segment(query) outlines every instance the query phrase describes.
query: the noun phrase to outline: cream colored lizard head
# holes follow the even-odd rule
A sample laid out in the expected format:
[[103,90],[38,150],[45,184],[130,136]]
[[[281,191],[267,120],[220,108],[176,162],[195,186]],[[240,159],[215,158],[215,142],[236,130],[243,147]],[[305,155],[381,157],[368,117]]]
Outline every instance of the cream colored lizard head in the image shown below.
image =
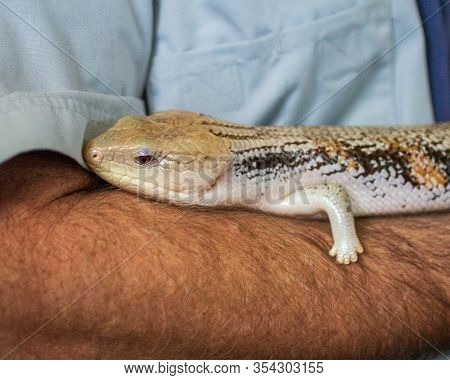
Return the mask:
[[130,116],[121,119],[109,130],[89,142],[84,148],[84,157],[90,168],[101,177],[116,186],[149,198],[174,201],[173,197],[179,194],[191,195],[200,193],[209,189],[227,166],[230,158],[230,149],[225,140],[211,133],[208,124],[216,120],[210,117],[195,113],[180,111],[164,111],[145,117]]

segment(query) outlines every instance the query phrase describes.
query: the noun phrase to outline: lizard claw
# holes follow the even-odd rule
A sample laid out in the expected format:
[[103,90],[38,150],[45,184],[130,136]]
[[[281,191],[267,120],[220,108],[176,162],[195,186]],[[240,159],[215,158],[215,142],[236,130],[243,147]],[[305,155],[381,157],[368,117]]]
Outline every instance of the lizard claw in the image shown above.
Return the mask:
[[329,256],[334,257],[338,254],[337,253],[334,245],[330,250],[329,252]]
[[358,242],[358,244],[356,250],[358,254],[362,254],[364,250],[361,244],[361,243]]

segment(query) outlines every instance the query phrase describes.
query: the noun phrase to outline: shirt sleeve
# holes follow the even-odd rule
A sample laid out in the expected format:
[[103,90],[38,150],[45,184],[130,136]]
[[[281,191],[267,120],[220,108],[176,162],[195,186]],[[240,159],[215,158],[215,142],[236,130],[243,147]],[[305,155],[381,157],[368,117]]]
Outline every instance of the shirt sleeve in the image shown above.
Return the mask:
[[43,0],[38,2],[3,1],[0,5],[0,163],[20,153],[32,150],[49,149],[68,155],[86,168],[82,155],[82,146],[85,141],[107,129],[120,117],[130,114],[142,114],[146,112],[143,96],[149,64],[152,34],[152,2],[130,1],[113,2],[106,0],[83,3],[82,7],[76,2],[63,2],[55,0]]

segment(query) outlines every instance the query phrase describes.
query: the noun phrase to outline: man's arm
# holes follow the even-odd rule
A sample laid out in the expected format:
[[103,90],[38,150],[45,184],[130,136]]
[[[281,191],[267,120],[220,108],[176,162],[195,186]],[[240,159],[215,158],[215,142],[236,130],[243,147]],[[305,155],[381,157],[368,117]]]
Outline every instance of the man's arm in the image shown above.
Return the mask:
[[117,189],[95,189],[95,177],[59,154],[41,152],[21,155],[0,166],[0,260],[0,356],[10,358],[278,358],[386,358],[413,356],[432,347],[440,349],[450,344],[449,328],[450,214],[358,219],[357,227],[365,249],[357,264],[339,266],[325,254],[332,243],[328,222],[284,218],[242,211],[208,211],[184,209],[146,201]]

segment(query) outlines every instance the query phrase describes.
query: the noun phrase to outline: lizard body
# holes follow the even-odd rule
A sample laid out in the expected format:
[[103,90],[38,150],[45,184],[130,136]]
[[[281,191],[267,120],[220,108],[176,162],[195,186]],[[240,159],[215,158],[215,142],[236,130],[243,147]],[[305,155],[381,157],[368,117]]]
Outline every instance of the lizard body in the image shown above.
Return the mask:
[[115,126],[86,145],[85,158],[92,170],[110,183],[148,198],[184,205],[245,207],[282,215],[310,215],[325,211],[330,219],[334,241],[330,254],[337,257],[337,262],[347,264],[355,261],[362,248],[355,231],[354,216],[408,213],[450,209],[450,124],[409,127],[340,127],[336,126],[250,127],[223,121],[205,115],[181,111],[164,111],[145,117],[129,117],[121,119]]

